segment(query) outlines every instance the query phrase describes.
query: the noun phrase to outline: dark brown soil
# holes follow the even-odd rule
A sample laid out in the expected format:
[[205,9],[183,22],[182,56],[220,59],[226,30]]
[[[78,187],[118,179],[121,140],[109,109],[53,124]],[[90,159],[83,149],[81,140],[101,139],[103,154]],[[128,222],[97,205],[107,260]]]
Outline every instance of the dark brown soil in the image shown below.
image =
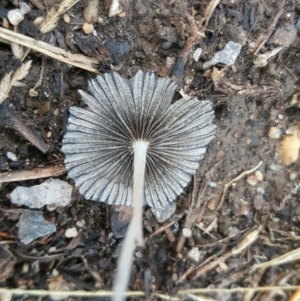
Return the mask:
[[[299,260],[275,267],[250,273],[251,267],[256,263],[270,260],[300,247],[300,215],[299,190],[299,160],[287,167],[282,164],[279,148],[280,141],[290,126],[299,122],[300,117],[298,104],[290,106],[290,98],[299,91],[300,61],[299,55],[300,45],[298,35],[295,40],[286,33],[283,37],[293,43],[268,60],[266,67],[256,67],[253,62],[253,43],[262,34],[267,34],[271,21],[278,11],[279,1],[264,0],[222,1],[214,11],[203,37],[196,38],[192,50],[202,47],[202,55],[197,63],[190,56],[183,68],[174,70],[192,30],[186,18],[194,9],[194,20],[199,20],[209,1],[125,1],[126,16],[108,18],[104,3],[100,10],[101,23],[94,24],[97,36],[84,34],[80,28],[83,22],[81,1],[67,12],[71,17],[71,23],[67,25],[61,17],[54,31],[41,35],[31,21],[43,13],[34,8],[16,31],[75,53],[80,53],[100,60],[99,73],[115,70],[128,79],[139,69],[152,70],[159,76],[173,76],[187,94],[212,101],[216,114],[217,136],[209,146],[204,159],[200,162],[197,195],[202,191],[202,210],[195,221],[191,222],[192,237],[186,240],[182,249],[176,253],[177,244],[191,202],[192,182],[178,199],[176,212],[165,224],[175,221],[167,230],[149,237],[162,226],[154,220],[150,209],[145,209],[144,220],[145,246],[136,250],[130,286],[131,290],[159,292],[173,297],[182,288],[228,288],[235,287],[300,285]],[[110,226],[109,209],[107,205],[85,200],[75,188],[71,204],[50,212],[46,207],[42,210],[45,218],[57,225],[57,231],[53,236],[37,240],[27,246],[22,245],[17,238],[17,224],[19,215],[24,209],[11,204],[9,195],[15,187],[36,185],[44,180],[40,179],[0,184],[0,227],[1,247],[9,250],[14,256],[9,265],[4,251],[0,253],[0,276],[0,287],[32,289],[48,289],[54,278],[61,284],[55,289],[63,289],[63,284],[71,290],[111,290],[121,239],[115,239]],[[13,130],[4,126],[0,127],[0,172],[58,165],[63,165],[64,156],[60,150],[70,105],[84,106],[77,89],[86,90],[87,80],[95,75],[31,51],[28,56],[33,62],[28,76],[23,80],[24,86],[12,88],[9,94],[10,108],[49,145],[50,150],[44,154]],[[214,255],[213,261],[232,249],[255,226],[263,226],[258,239],[238,256],[229,258],[195,279],[195,270],[180,282],[176,281],[191,267],[200,265],[208,258]],[[233,66],[216,65],[217,70],[224,70],[224,76],[217,85],[212,79],[212,68],[204,72],[203,65],[230,40],[241,43],[243,47],[239,56]],[[216,293],[212,290],[210,297],[219,300],[287,300],[291,292],[276,291],[263,293],[255,293],[249,299],[243,294]],[[275,28],[296,25],[300,16],[300,3],[287,0]],[[7,73],[18,68],[22,63],[13,57],[9,46],[0,42],[0,80]],[[229,188],[221,208],[217,210],[225,185],[240,174],[257,166],[261,160],[262,164],[259,169],[263,178],[252,185],[257,178],[252,174],[242,178]],[[260,54],[270,51],[278,46],[276,38],[271,36],[261,49]],[[80,235],[72,241],[64,236],[65,229],[76,226]],[[277,125],[281,133],[280,139],[271,139],[268,135],[270,127]],[[194,263],[187,254],[193,248],[198,248],[200,255],[199,263]],[[29,91],[41,80],[37,97],[29,97]],[[8,1],[0,0],[0,11],[14,8]],[[5,154],[9,151],[18,156],[18,162],[11,162]],[[58,177],[74,185],[67,175]],[[22,300],[36,300],[39,298],[23,296]],[[77,221],[86,222],[82,228],[78,226]],[[50,8],[53,1],[45,1]]]

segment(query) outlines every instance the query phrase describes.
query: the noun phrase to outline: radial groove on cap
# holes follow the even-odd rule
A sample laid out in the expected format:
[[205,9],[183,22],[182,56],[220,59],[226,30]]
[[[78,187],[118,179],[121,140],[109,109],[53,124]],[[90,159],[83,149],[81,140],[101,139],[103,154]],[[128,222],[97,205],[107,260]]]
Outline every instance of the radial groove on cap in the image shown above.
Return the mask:
[[132,205],[133,147],[134,141],[144,140],[149,142],[147,155],[144,196],[144,204],[157,208],[163,207],[174,200],[183,190],[195,172],[205,152],[207,144],[215,137],[216,127],[212,122],[214,117],[211,102],[185,97],[172,104],[172,99],[178,86],[168,78],[157,78],[154,73],[138,71],[136,75],[129,80],[122,78],[118,73],[112,73],[97,77],[89,82],[89,94],[81,90],[79,92],[89,109],[71,107],[67,133],[64,138],[62,150],[65,155],[65,163],[70,175],[74,180],[80,191],[87,199],[104,202],[110,204]]

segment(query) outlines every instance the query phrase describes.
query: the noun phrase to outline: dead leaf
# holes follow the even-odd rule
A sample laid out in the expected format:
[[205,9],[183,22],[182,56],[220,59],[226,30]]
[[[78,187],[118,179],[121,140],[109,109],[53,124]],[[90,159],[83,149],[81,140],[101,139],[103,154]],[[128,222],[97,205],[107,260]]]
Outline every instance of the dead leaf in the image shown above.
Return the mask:
[[7,97],[11,88],[14,84],[17,84],[17,81],[24,79],[26,77],[30,70],[32,61],[30,60],[20,66],[16,71],[6,74],[0,83],[0,105]]

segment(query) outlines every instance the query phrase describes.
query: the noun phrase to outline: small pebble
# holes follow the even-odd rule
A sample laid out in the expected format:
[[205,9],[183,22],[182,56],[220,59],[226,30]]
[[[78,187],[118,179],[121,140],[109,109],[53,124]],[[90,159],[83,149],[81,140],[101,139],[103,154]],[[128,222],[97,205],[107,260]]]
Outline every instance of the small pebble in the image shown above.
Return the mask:
[[29,96],[32,97],[37,97],[38,95],[38,91],[34,90],[35,89],[30,89],[29,92]]
[[182,232],[184,237],[188,238],[192,236],[192,232],[190,228],[183,228]]
[[263,207],[264,200],[262,196],[261,195],[257,195],[254,199],[253,203],[256,210],[261,210]]
[[60,112],[61,111],[57,108],[56,108],[53,113],[54,116],[59,116]]
[[217,187],[217,183],[215,182],[210,182],[209,185],[211,188],[216,188]]
[[225,153],[223,150],[219,150],[216,155],[217,158],[219,159],[223,157],[224,157]]
[[255,170],[255,175],[258,181],[262,181],[263,179],[263,175],[261,171],[257,170],[256,172]]
[[228,232],[228,237],[232,237],[236,235],[240,232],[238,228],[236,227],[229,227]]
[[90,24],[86,22],[85,21],[82,27],[83,32],[88,35],[93,33],[94,29],[94,28],[93,24]]
[[51,212],[52,211],[53,211],[57,209],[57,206],[55,204],[51,204],[46,206],[47,210]]
[[56,247],[50,247],[49,249],[49,253],[55,252],[57,249]]
[[18,159],[14,153],[12,152],[7,152],[6,155],[8,159],[15,162],[19,160]]
[[122,18],[126,16],[126,12],[124,11],[120,13],[119,12],[118,17]]
[[172,276],[172,278],[173,282],[177,282],[178,278],[178,274],[177,273],[173,273]]
[[212,200],[209,200],[207,204],[207,208],[212,211],[216,209],[216,204],[214,203],[216,203],[215,199],[210,199]]
[[21,2],[19,3],[20,9],[20,11],[22,15],[28,14],[31,10],[30,6],[26,3],[25,2]]
[[197,48],[193,54],[193,58],[197,63],[202,53],[202,49],[201,48]]
[[279,128],[275,126],[271,126],[268,133],[269,138],[274,139],[279,139],[281,135],[281,133]]
[[253,174],[249,176],[248,175],[246,182],[247,180],[247,183],[253,186],[255,186],[257,183],[257,179],[255,175]]
[[24,263],[22,267],[22,273],[28,273],[28,272],[30,268],[30,267],[28,263]]
[[263,195],[264,193],[265,195],[265,189],[261,187],[257,187],[257,192]]
[[190,259],[196,262],[198,262],[200,258],[200,253],[198,248],[197,247],[193,247],[187,254]]
[[44,18],[41,16],[38,17],[33,21],[34,25],[38,26],[42,23]]
[[68,238],[73,238],[78,236],[78,232],[76,228],[77,227],[74,227],[67,229],[65,233],[65,237]]
[[55,277],[59,275],[59,271],[55,269],[53,269],[51,273],[52,276]]
[[68,14],[64,14],[63,17],[64,22],[68,24],[69,24],[71,20],[69,15]]
[[297,178],[297,173],[293,172],[291,172],[289,176],[289,178],[292,182],[293,181]]
[[84,219],[81,220],[76,222],[76,225],[81,228],[85,228],[85,225],[86,223]]
[[7,17],[9,21],[12,25],[16,26],[21,22],[24,20],[24,16],[23,15],[19,9],[13,9],[15,10],[10,10],[7,15]]
[[166,60],[166,67],[168,68],[172,68],[170,67],[174,66],[176,61],[175,62],[175,57],[167,57]]
[[280,171],[282,168],[282,166],[278,164],[274,163],[271,163],[269,167],[270,169],[276,172]]

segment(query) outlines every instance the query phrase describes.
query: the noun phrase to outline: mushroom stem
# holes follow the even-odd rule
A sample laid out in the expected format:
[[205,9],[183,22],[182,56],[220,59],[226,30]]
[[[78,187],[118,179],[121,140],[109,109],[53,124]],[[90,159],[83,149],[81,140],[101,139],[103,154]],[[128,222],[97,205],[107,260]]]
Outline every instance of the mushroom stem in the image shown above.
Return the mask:
[[140,140],[133,143],[134,155],[133,189],[133,214],[125,237],[123,247],[118,262],[115,282],[113,289],[114,294],[113,301],[123,301],[125,298],[124,293],[128,286],[133,258],[135,247],[139,245],[143,245],[142,218],[142,212],[144,188],[144,184],[146,161],[148,142]]
[[132,218],[131,223],[134,223],[137,228],[135,229],[136,235],[136,241],[137,245],[143,245],[142,217],[143,208],[144,186],[145,172],[147,151],[149,143],[145,141],[141,140],[137,141],[133,144],[134,152],[134,162],[133,185],[133,214]]

